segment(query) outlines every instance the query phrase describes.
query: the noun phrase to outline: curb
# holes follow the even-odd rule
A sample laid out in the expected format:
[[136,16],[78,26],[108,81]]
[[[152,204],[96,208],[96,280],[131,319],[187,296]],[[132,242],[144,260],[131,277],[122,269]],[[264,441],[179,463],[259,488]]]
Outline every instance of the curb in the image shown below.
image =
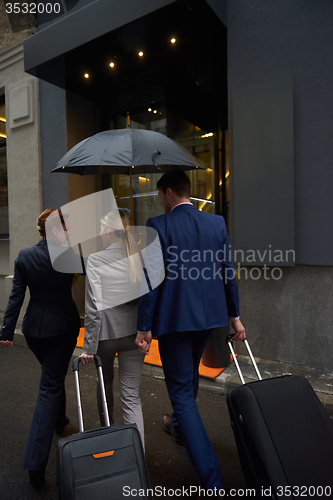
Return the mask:
[[[318,370],[298,365],[271,360],[255,358],[263,379],[276,377],[291,374],[306,377],[329,414],[333,419],[333,372],[322,372]],[[201,389],[208,390],[215,393],[226,396],[231,390],[239,386],[241,382],[234,364],[230,364],[216,379],[200,376],[199,385]],[[246,383],[251,382],[258,379],[257,378],[249,356],[239,355],[238,359]],[[163,367],[151,365],[144,363],[142,373],[143,376],[164,380]],[[23,347],[28,348],[23,335],[20,330],[16,330],[14,340],[15,344]],[[82,348],[76,347],[73,353],[74,357],[80,356],[82,352]],[[115,361],[117,367],[117,358]]]

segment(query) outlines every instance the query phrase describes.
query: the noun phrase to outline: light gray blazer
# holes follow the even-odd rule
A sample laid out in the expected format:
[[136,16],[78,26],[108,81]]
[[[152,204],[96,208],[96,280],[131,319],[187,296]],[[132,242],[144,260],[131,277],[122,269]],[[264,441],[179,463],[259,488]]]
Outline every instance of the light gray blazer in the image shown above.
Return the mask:
[[124,255],[122,242],[117,242],[102,251],[89,256],[87,262],[86,288],[85,295],[85,329],[84,352],[88,354],[96,354],[99,341],[121,338],[136,334],[137,312],[137,298],[140,294],[140,283],[133,283],[130,278],[128,260]]

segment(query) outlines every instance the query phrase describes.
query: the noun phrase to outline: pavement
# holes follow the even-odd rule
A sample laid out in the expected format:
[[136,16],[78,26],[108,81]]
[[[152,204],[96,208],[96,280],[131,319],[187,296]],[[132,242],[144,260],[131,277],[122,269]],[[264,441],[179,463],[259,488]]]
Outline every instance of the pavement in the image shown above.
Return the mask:
[[[28,484],[28,475],[22,468],[27,438],[37,396],[40,373],[39,364],[26,345],[22,333],[16,332],[13,348],[0,348],[0,374],[1,388],[0,411],[0,500],[57,500],[56,475],[56,453],[58,436],[55,435],[46,472],[46,482],[42,490],[36,490]],[[155,497],[172,498],[182,489],[180,498],[187,498],[190,492],[195,499],[195,490],[199,488],[198,476],[190,464],[184,447],[175,445],[170,436],[162,431],[161,418],[164,413],[171,413],[171,408],[163,378],[162,368],[144,364],[141,393],[145,424],[146,460],[151,486],[155,491]],[[240,385],[238,374],[234,366],[230,365],[215,380],[201,377],[197,403],[205,426],[217,455],[227,489],[236,492],[234,498],[246,497],[246,484],[243,476],[231,427],[226,402],[226,394],[233,388]],[[288,373],[307,377],[330,415],[333,419],[333,374],[284,363],[256,358],[263,379]],[[80,366],[80,379],[83,410],[86,429],[98,427],[99,423],[96,401],[96,377],[95,368],[92,364]],[[67,404],[67,413],[71,421],[66,430],[66,436],[78,432],[73,371],[69,369],[66,380]],[[246,382],[256,379],[255,373],[247,356],[238,356]],[[116,369],[115,390],[115,423],[122,423],[122,418]],[[76,348],[74,356],[80,355],[82,349]]]

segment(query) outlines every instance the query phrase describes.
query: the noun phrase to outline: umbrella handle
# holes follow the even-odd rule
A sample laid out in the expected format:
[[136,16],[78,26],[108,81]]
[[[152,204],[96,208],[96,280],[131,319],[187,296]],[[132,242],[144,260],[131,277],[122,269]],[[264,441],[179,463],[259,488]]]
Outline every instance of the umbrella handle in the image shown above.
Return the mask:
[[159,168],[157,164],[156,165],[156,160],[157,156],[161,154],[161,151],[157,150],[155,150],[152,156],[152,163],[153,163],[155,167]]
[[139,233],[139,239],[137,243],[137,246],[141,246],[143,239],[143,234],[141,233]]
[[133,199],[133,195],[132,176],[132,167],[129,167],[130,186],[130,211],[131,215],[130,219],[130,223],[133,227],[134,223],[134,214]]

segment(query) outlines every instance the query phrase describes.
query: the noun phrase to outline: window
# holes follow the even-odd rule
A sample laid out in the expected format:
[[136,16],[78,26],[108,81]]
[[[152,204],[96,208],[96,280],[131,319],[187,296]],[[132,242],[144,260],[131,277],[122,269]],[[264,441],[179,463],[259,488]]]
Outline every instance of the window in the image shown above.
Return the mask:
[[6,122],[5,103],[4,92],[0,90],[0,239],[9,239],[8,205],[8,196],[7,173],[7,166],[6,143]]

